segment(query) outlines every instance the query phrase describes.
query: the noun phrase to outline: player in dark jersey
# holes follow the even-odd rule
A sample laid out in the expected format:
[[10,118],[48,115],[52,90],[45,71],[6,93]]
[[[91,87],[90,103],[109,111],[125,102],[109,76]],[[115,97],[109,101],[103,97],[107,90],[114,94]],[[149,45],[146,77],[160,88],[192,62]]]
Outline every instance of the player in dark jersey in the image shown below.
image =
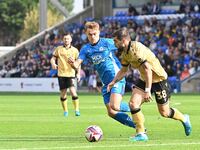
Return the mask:
[[189,115],[183,114],[175,108],[171,108],[169,105],[170,91],[169,86],[167,82],[167,74],[156,57],[152,51],[141,43],[136,41],[132,41],[128,32],[127,28],[121,28],[114,33],[114,41],[116,46],[121,52],[121,61],[122,67],[113,80],[108,86],[107,90],[109,91],[115,84],[123,78],[128,70],[128,65],[135,69],[138,69],[140,73],[140,78],[136,84],[133,90],[131,98],[129,103],[131,110],[132,117],[136,125],[136,136],[130,137],[130,141],[147,141],[148,137],[145,131],[144,122],[144,118],[143,114],[141,110],[141,104],[146,101],[147,102],[151,100],[151,93],[154,92],[159,112],[163,117],[170,118],[181,121],[184,127],[186,136],[190,135],[192,127],[190,122]]

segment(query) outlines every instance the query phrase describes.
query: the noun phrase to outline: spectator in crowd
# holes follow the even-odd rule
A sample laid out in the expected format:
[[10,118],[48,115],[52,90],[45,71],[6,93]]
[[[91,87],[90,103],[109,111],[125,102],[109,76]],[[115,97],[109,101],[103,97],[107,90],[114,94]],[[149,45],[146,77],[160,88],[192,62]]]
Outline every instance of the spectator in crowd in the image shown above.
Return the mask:
[[173,4],[173,0],[163,0],[160,2],[164,5],[168,4],[172,5]]
[[158,4],[157,0],[153,0],[151,6],[151,10],[149,11],[153,14],[159,14],[159,13],[161,9],[159,3]]
[[186,5],[186,0],[182,0],[179,6],[179,13],[185,13]]
[[81,68],[80,73],[80,81],[78,82],[78,86],[81,87],[83,85],[86,78],[86,75],[84,70],[82,69],[84,68]]
[[138,16],[139,14],[136,9],[132,4],[129,4],[128,11],[128,16]]
[[151,4],[149,1],[147,4],[145,2],[142,6],[141,11],[141,15],[146,15],[150,14]]
[[180,80],[183,80],[190,76],[190,74],[188,64],[184,64],[184,68],[180,75]]
[[92,73],[90,73],[88,82],[88,86],[89,92],[96,92],[97,84],[97,79],[95,71],[92,71]]
[[97,87],[96,88],[97,92],[101,93],[102,89],[102,85],[103,86],[100,78],[98,74],[99,73],[96,73],[97,77]]
[[195,13],[199,13],[200,11],[200,2],[198,0],[197,2],[193,4],[193,8],[192,8]]

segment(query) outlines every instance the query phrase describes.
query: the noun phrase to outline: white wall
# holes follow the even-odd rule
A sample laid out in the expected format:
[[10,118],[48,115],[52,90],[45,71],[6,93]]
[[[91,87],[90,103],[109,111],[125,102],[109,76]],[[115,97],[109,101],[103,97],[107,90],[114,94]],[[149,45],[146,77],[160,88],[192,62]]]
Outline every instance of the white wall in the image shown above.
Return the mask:
[[59,92],[59,90],[58,79],[56,78],[0,78],[0,92]]
[[73,5],[74,7],[72,11],[73,14],[76,14],[82,11],[83,9],[83,0],[74,0],[74,4]]
[[16,47],[14,46],[0,46],[0,57],[6,54],[11,51]]

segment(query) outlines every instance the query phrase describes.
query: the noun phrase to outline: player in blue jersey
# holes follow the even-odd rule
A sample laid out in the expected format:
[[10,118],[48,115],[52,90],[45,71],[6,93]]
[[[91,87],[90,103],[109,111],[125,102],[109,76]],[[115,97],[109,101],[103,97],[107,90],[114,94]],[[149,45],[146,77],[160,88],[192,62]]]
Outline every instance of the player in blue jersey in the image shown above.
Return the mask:
[[76,69],[80,66],[82,62],[86,60],[91,62],[94,65],[95,71],[96,69],[103,84],[102,93],[102,94],[104,101],[104,103],[107,109],[108,115],[123,124],[127,126],[135,128],[135,125],[132,120],[125,112],[130,111],[130,109],[127,103],[123,102],[122,101],[122,95],[124,94],[125,84],[125,79],[123,79],[119,82],[112,88],[110,92],[107,92],[107,86],[114,78],[117,73],[120,69],[121,65],[119,61],[114,54],[117,49],[114,44],[114,40],[105,38],[100,38],[100,28],[98,23],[94,22],[87,22],[85,25],[85,29],[87,37],[88,37],[89,43],[84,45],[81,49],[80,52],[78,59],[76,61],[72,58],[68,58],[68,62],[72,67]]

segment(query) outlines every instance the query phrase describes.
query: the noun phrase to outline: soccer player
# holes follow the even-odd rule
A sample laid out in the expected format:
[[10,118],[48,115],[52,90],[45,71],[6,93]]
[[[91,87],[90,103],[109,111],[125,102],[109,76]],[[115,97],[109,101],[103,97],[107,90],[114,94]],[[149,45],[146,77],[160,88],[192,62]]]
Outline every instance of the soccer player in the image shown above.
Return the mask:
[[116,74],[120,69],[121,65],[119,61],[114,54],[114,53],[117,49],[114,44],[114,40],[105,38],[100,38],[100,28],[98,23],[96,22],[87,22],[85,25],[85,29],[87,37],[89,41],[90,42],[86,44],[81,48],[79,56],[77,60],[76,61],[72,58],[68,59],[69,63],[71,64],[73,68],[78,68],[85,59],[87,63],[89,61],[93,64],[95,71],[96,69],[103,84],[102,91],[104,102],[104,103],[107,109],[108,115],[124,125],[135,128],[135,125],[132,120],[125,112],[130,111],[130,109],[127,103],[123,102],[121,102],[122,100],[122,95],[124,94],[125,84],[125,79],[120,80],[111,90],[110,92],[107,92],[107,87],[108,83],[110,83]]
[[58,46],[53,53],[53,55],[50,61],[53,69],[58,69],[58,79],[60,91],[60,99],[64,112],[64,116],[67,117],[68,115],[67,96],[67,89],[69,89],[69,91],[72,97],[72,101],[74,106],[75,112],[75,116],[80,116],[79,105],[79,101],[77,93],[75,86],[76,80],[75,82],[76,76],[79,81],[80,79],[80,68],[75,69],[71,67],[71,66],[68,62],[68,58],[71,57],[76,60],[78,57],[79,53],[78,49],[74,47],[71,45],[72,39],[72,37],[70,33],[68,32],[64,34],[63,39],[63,43],[65,43],[61,46]]
[[131,98],[129,103],[131,111],[132,117],[136,125],[136,136],[130,137],[130,141],[147,141],[149,137],[145,133],[144,121],[144,117],[141,108],[141,103],[146,102],[152,100],[151,93],[152,91],[155,95],[157,105],[159,112],[163,117],[170,118],[181,121],[184,127],[186,136],[189,136],[191,133],[191,129],[192,129],[189,117],[189,115],[184,115],[176,109],[169,106],[170,91],[169,86],[167,82],[167,74],[156,57],[152,51],[141,43],[136,41],[132,41],[128,32],[127,28],[122,28],[118,30],[113,34],[115,44],[117,48],[121,51],[121,61],[122,67],[113,80],[108,86],[107,91],[110,91],[111,88],[123,78],[128,70],[128,67],[131,66],[131,67],[139,70],[140,74],[140,78],[136,84],[133,90]]

